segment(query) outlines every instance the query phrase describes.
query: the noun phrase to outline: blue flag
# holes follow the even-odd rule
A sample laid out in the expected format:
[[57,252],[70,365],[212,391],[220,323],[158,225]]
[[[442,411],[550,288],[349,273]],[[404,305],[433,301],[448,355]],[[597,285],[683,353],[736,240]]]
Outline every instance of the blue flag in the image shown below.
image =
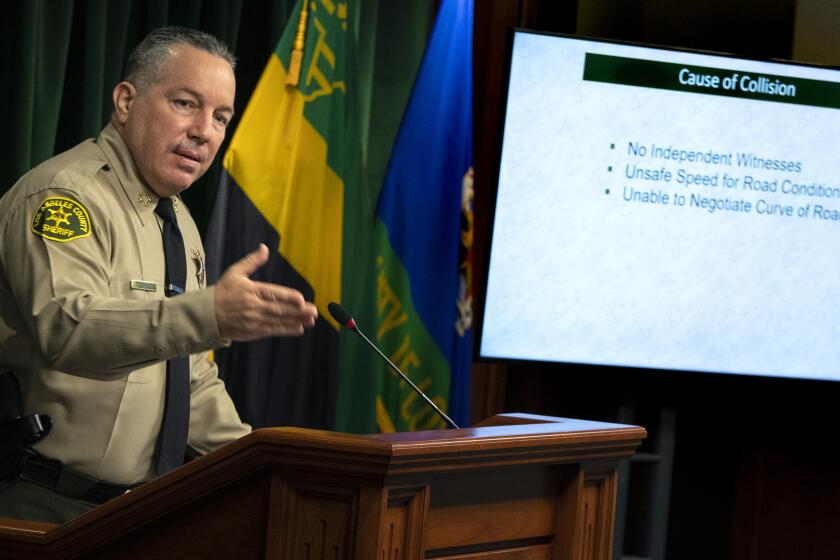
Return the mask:
[[[391,156],[377,208],[377,321],[375,337],[388,356],[421,388],[460,425],[468,424],[472,333],[472,269],[470,248],[472,241],[472,47],[473,0],[443,0]],[[443,422],[403,383],[383,370],[381,388],[376,396],[377,422],[381,431],[400,431],[444,427]]]

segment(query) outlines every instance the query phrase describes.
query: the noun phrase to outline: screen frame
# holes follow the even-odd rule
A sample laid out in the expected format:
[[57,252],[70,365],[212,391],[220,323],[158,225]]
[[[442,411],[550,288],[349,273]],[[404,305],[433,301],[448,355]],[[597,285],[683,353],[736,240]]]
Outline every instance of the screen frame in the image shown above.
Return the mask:
[[475,362],[492,364],[532,365],[541,368],[556,366],[568,367],[575,370],[600,371],[608,374],[629,373],[635,376],[651,376],[667,379],[690,377],[695,378],[727,380],[731,382],[745,383],[749,380],[810,386],[814,384],[838,386],[839,380],[747,373],[721,372],[702,370],[641,367],[633,365],[544,360],[481,355],[481,351],[490,267],[496,223],[496,210],[499,188],[499,181],[504,143],[513,50],[517,33],[649,49],[670,52],[705,55],[737,60],[779,64],[795,67],[840,71],[840,66],[773,58],[760,57],[731,53],[628,41],[564,33],[542,31],[518,27],[509,27],[506,31],[501,88],[497,106],[498,126],[493,145],[492,179],[489,183],[486,229],[482,244],[483,260],[481,264],[479,299],[476,306],[475,337],[473,347],[473,358]]

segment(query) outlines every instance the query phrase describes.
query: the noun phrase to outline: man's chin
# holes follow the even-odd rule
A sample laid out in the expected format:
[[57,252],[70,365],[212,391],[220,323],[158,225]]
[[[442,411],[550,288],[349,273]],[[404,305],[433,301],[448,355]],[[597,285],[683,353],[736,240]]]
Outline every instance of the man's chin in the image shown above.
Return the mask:
[[191,186],[204,174],[204,170],[199,173],[190,173],[192,174],[181,173],[167,181],[161,183],[160,187],[154,189],[159,196],[172,196],[180,193],[186,190]]
[[152,186],[152,190],[161,198],[170,197],[181,193],[189,188],[192,184],[192,182],[187,184],[179,183],[170,183],[155,185]]

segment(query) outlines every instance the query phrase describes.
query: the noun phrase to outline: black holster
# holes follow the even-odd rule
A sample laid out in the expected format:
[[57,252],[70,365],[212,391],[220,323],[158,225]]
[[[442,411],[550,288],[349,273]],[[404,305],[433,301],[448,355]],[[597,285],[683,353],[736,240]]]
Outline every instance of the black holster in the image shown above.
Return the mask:
[[49,416],[40,414],[20,415],[20,393],[16,378],[11,372],[0,373],[0,478],[19,475],[25,448],[43,439],[49,432],[52,426],[52,422]]
[[40,440],[48,434],[52,425],[51,419],[48,415],[33,414],[21,417],[0,419],[0,478],[11,476],[17,476],[20,472],[22,459],[26,448]]

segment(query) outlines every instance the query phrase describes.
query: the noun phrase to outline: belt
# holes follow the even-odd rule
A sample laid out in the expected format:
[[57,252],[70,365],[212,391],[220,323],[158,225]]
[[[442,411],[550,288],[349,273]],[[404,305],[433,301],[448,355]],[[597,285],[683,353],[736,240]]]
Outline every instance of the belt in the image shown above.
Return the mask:
[[66,496],[93,504],[100,505],[114,498],[124,494],[137,485],[131,486],[117,485],[93,478],[63,465],[60,461],[46,458],[25,450],[21,458],[19,478],[45,487]]

